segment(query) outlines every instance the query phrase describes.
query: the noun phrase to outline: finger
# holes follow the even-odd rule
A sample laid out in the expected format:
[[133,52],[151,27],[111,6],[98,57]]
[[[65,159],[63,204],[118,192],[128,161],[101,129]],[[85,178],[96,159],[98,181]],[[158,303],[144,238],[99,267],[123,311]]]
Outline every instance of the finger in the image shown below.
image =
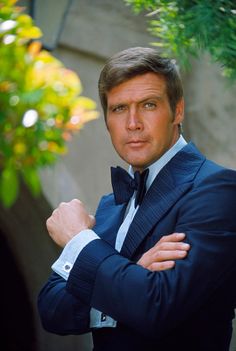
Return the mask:
[[153,253],[152,258],[152,262],[160,262],[168,260],[174,260],[181,259],[187,256],[187,251],[181,250],[173,250],[169,251],[158,251],[155,256]]
[[187,251],[181,250],[176,250],[164,251],[158,250],[155,252],[150,253],[150,251],[149,251],[143,255],[137,263],[142,266],[146,268],[150,266],[153,263],[160,263],[165,261],[182,259],[186,257],[187,255]]
[[95,225],[96,221],[94,216],[90,214],[89,216],[90,220],[90,226],[89,227],[91,228]]
[[67,205],[69,203],[63,202],[61,202],[58,207],[61,207]]
[[51,217],[56,214],[57,214],[59,210],[57,209],[59,208],[57,208],[53,210],[52,215]]
[[154,252],[168,250],[168,251],[175,250],[181,250],[188,251],[190,249],[190,245],[188,243],[178,242],[164,242],[160,243],[157,243],[152,249],[153,254]]
[[163,262],[155,262],[148,266],[147,269],[149,269],[151,271],[161,271],[170,269],[174,267],[175,266],[175,262],[173,261],[167,261]]
[[74,198],[76,199],[72,199],[71,202],[72,203],[78,204],[82,204],[82,202],[78,199]]
[[48,232],[51,226],[52,218],[53,217],[49,217],[46,221],[46,225]]
[[173,233],[169,235],[165,235],[158,241],[161,242],[176,242],[181,241],[186,237],[185,233]]

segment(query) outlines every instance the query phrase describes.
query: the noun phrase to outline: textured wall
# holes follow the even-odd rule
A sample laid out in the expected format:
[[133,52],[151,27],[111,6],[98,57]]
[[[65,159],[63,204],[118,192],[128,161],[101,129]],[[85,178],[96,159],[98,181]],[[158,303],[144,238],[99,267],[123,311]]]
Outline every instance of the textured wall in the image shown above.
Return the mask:
[[193,61],[192,70],[185,79],[186,111],[186,132],[208,157],[223,165],[232,168],[236,168],[236,159],[235,155],[236,143],[235,135],[236,131],[236,117],[235,113],[236,109],[236,84],[230,84],[220,73],[220,67],[211,63],[209,57],[205,56],[201,60]]

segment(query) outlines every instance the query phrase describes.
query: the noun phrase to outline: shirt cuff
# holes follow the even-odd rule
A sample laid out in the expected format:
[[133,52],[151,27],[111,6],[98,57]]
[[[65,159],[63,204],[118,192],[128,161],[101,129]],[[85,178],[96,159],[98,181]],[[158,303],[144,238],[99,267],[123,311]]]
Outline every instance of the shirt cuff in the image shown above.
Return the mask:
[[109,327],[114,328],[117,326],[117,322],[112,318],[101,312],[93,308],[91,308],[90,313],[90,328],[100,328]]
[[78,256],[85,246],[95,239],[100,239],[97,234],[93,231],[89,229],[87,229],[82,231],[76,235],[67,243],[58,259],[55,262],[52,266],[51,269],[67,281],[68,278],[71,270]]

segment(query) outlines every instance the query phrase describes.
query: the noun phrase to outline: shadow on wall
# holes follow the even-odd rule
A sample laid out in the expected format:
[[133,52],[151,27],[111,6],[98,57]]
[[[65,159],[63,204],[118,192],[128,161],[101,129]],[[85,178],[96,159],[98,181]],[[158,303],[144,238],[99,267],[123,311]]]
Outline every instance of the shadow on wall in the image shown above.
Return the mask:
[[72,351],[78,350],[87,351],[92,350],[90,337],[88,335],[78,336],[60,336],[48,333],[44,330],[41,325],[37,308],[37,298],[39,291],[51,272],[51,265],[56,259],[61,251],[50,238],[46,229],[45,223],[52,211],[51,207],[43,196],[36,199],[30,193],[26,187],[22,184],[20,191],[19,197],[16,202],[11,208],[7,209],[0,204],[0,250],[1,270],[0,309],[2,325],[0,333],[0,349],[4,351]]
[[34,351],[36,348],[36,339],[34,323],[33,313],[27,289],[22,275],[12,252],[9,246],[5,236],[0,230],[0,249],[1,271],[1,278],[0,301],[1,321],[2,319],[1,328],[1,349],[7,351]]

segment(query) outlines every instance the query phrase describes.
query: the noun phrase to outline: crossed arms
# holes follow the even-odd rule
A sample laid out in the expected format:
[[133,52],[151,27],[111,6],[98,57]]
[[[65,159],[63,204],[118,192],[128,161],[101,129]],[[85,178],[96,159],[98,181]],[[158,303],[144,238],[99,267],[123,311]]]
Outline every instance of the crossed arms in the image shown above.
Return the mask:
[[[126,325],[149,336],[158,337],[192,315],[201,305],[207,302],[211,295],[231,274],[235,279],[235,250],[236,246],[235,209],[236,189],[232,179],[225,187],[219,178],[204,181],[203,187],[198,188],[186,195],[186,199],[176,208],[175,215],[178,219],[175,229],[176,232],[185,233],[191,248],[186,259],[180,260],[179,252],[184,251],[183,258],[188,250],[183,250],[181,241],[170,241],[171,237],[162,238],[156,245],[145,253],[137,263],[131,261],[123,257],[107,243],[102,240],[95,240],[86,246],[79,256],[71,272],[67,283],[54,273],[41,292],[39,299],[39,308],[44,325],[47,330],[60,334],[77,333],[84,333],[89,331],[89,311],[91,306],[109,315]],[[58,236],[52,227],[52,218],[46,223],[52,237],[59,245],[64,246],[71,238],[69,232]],[[57,226],[60,220],[64,227],[69,228],[71,220],[66,224],[60,209],[54,212],[53,223]],[[93,218],[86,213],[81,230],[93,226]],[[174,270],[162,265],[164,261],[174,261]],[[62,204],[63,212],[71,209],[67,204]],[[84,206],[80,203],[74,201],[77,213],[77,206]],[[218,201],[223,201],[226,206],[222,207]],[[87,213],[83,207],[82,212]]]

